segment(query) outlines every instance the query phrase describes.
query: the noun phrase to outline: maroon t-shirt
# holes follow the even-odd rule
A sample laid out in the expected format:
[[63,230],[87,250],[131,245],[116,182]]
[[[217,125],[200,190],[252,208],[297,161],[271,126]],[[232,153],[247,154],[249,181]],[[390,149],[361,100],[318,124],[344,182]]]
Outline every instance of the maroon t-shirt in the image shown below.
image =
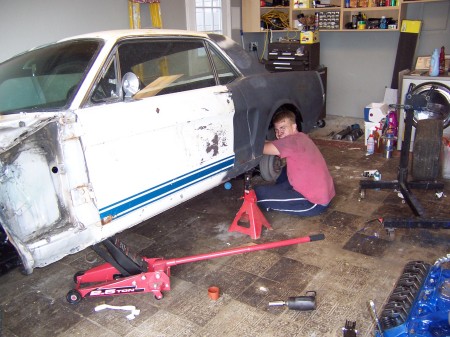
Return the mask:
[[281,158],[286,158],[287,170],[287,175],[290,183],[296,191],[300,193],[312,203],[324,205],[327,205],[335,195],[334,183],[322,154],[307,134],[300,132],[275,141],[274,139],[273,144],[278,150]]

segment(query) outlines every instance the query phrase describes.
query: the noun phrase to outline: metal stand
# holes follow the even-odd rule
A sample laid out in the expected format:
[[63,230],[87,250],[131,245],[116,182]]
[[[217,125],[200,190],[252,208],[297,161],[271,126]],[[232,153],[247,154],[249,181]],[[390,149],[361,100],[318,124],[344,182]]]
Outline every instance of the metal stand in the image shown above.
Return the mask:
[[[403,195],[404,199],[416,216],[421,217],[425,216],[425,211],[415,196],[412,194],[411,189],[419,189],[428,190],[432,189],[441,190],[445,187],[442,182],[432,181],[412,181],[408,182],[409,153],[413,123],[414,111],[423,109],[427,106],[428,96],[420,95],[411,95],[409,91],[406,97],[404,109],[405,108],[406,117],[404,139],[401,151],[400,163],[398,173],[397,180],[391,181],[376,181],[360,180],[360,193],[363,198],[366,189],[399,189]],[[418,218],[420,219],[383,219],[383,223],[384,227],[395,227],[402,228],[409,227],[414,228],[418,227],[437,228],[448,228],[449,220],[439,220]]]
[[[251,190],[244,194],[244,202],[237,214],[232,224],[228,230],[230,232],[236,231],[245,234],[249,235],[253,239],[259,239],[261,235],[262,230],[262,226],[264,226],[271,231],[272,228],[267,220],[259,208],[256,203],[257,199],[254,190]],[[239,222],[244,216],[246,223],[248,219],[248,227],[240,225]]]
[[[251,178],[252,172],[248,172],[245,176],[244,180],[244,194],[243,198],[244,200],[243,204],[237,213],[231,225],[228,230],[230,232],[236,231],[250,236],[253,240],[261,238],[262,226],[264,226],[271,231],[272,228],[269,223],[257,205],[257,198],[253,189],[251,189]],[[242,225],[243,223],[248,224],[248,226]]]

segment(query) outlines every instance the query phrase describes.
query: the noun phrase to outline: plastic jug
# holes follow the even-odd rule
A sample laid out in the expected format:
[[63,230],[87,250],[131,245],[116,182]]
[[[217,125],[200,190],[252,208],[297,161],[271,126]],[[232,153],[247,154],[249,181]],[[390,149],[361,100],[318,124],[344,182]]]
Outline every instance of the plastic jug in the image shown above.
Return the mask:
[[390,111],[387,116],[387,129],[391,129],[393,132],[394,136],[397,136],[398,129],[398,125],[397,112],[395,111]]
[[373,133],[371,133],[368,138],[367,143],[367,154],[369,155],[374,154],[374,147],[375,149],[374,138]]
[[438,76],[439,74],[439,52],[437,48],[436,48],[433,53],[431,57],[430,64],[429,75],[432,76]]
[[380,22],[379,28],[382,29],[387,29],[387,21],[385,16],[382,16]]

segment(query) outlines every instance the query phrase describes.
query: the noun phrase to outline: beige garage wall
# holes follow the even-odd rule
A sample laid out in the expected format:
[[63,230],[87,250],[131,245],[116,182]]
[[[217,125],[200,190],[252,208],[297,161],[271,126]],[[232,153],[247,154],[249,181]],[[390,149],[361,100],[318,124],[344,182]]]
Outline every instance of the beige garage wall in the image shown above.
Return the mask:
[[0,0],[0,62],[18,53],[30,48],[57,40],[64,37],[95,31],[109,29],[119,29],[128,28],[129,24],[128,15],[128,5],[126,0],[70,0],[41,0],[37,1],[27,0],[16,1],[6,0]]
[[[386,87],[390,87],[394,65],[399,32],[364,32],[360,33],[326,32],[321,35],[321,63],[328,67],[327,114],[362,118],[364,106],[369,103],[382,101]],[[72,35],[101,30],[128,28],[128,0],[0,0],[0,62],[26,49]],[[439,48],[444,44],[448,55],[450,51],[450,1],[440,1],[436,2],[411,4],[407,7],[406,18],[414,20],[423,20],[424,24],[420,37],[416,55],[428,55],[435,48]],[[161,0],[161,9],[164,28],[186,29],[186,23],[184,0]],[[258,41],[260,47],[264,45],[264,33],[244,33],[242,37],[236,27],[241,19],[234,16],[232,36],[234,40],[247,46],[249,41]],[[151,26],[148,11],[142,10],[142,28]],[[230,0],[233,13],[239,13],[241,0]]]

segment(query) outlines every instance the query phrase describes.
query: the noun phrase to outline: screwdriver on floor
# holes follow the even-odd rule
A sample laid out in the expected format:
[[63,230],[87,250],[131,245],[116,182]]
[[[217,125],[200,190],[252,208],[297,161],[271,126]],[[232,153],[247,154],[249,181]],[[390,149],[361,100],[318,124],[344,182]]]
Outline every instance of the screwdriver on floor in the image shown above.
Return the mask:
[[[308,291],[305,296],[289,297],[287,301],[275,301],[269,302],[269,306],[286,306],[292,310],[307,311],[316,309],[316,291]],[[307,295],[311,293],[313,295]]]

